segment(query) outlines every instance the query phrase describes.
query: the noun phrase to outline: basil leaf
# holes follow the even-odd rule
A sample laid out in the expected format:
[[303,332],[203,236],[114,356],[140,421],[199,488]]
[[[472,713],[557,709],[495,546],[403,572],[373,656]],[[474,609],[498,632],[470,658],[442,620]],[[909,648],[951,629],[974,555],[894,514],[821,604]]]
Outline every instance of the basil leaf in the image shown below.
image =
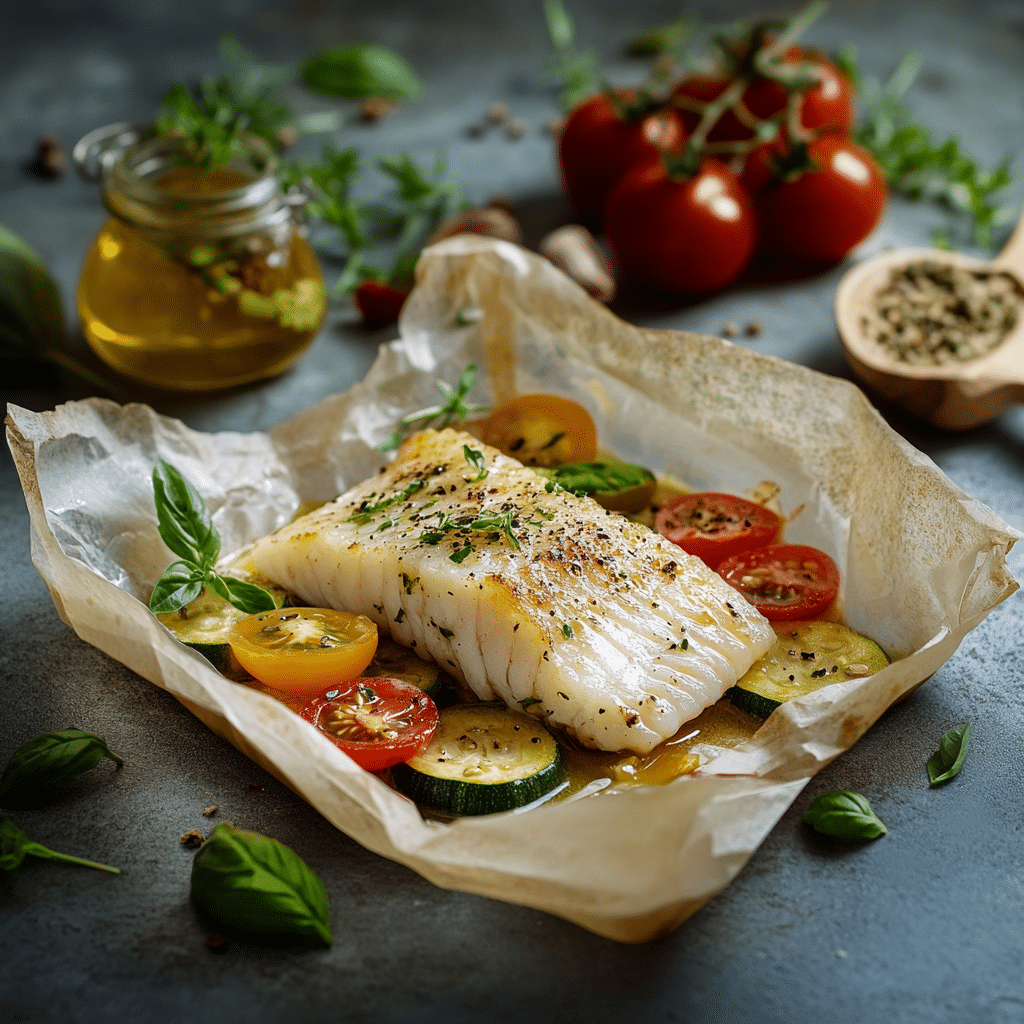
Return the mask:
[[309,87],[347,97],[379,97],[403,100],[414,99],[419,95],[421,84],[412,69],[400,56],[390,49],[375,44],[359,44],[333,47],[316,54],[301,71],[301,81]]
[[117,868],[50,850],[33,841],[9,818],[3,818],[0,822],[0,870],[8,871],[17,868],[28,855],[76,864],[112,873],[120,873]]
[[66,336],[64,313],[58,288],[37,253],[10,231],[0,225],[0,357],[13,360],[43,359],[45,350],[64,344]]
[[257,833],[235,829],[230,823],[219,823],[195,855],[191,875],[191,896],[196,907],[221,927],[246,936],[293,936],[330,946],[333,940],[329,924],[329,904],[325,888],[319,878],[294,851],[274,839]]
[[97,735],[77,729],[66,729],[40,735],[26,742],[15,751],[0,777],[0,806],[11,807],[29,806],[50,797],[55,790],[95,767],[103,757],[108,757],[118,765],[124,764],[122,758],[111,751],[104,740]]
[[868,840],[878,838],[887,832],[886,827],[873,812],[867,799],[859,793],[848,791],[833,791],[818,795],[804,814],[803,821],[822,833],[844,839]]
[[653,480],[654,476],[652,472],[641,466],[622,463],[591,462],[566,464],[549,471],[545,474],[567,490],[575,492],[610,494],[639,487]]
[[273,596],[261,587],[232,577],[212,573],[206,578],[209,584],[218,594],[240,610],[248,614],[253,614],[257,612],[273,610],[276,606]]
[[965,723],[946,732],[941,739],[939,749],[928,761],[927,767],[930,785],[935,786],[949,781],[959,773],[969,750],[970,734],[969,724]]
[[179,561],[169,566],[157,582],[151,595],[149,606],[150,610],[157,615],[175,611],[185,606],[199,596],[203,588],[203,574],[187,563]]
[[201,496],[176,468],[161,459],[153,470],[153,484],[160,534],[168,548],[182,559],[204,567],[213,565],[220,553],[221,541]]

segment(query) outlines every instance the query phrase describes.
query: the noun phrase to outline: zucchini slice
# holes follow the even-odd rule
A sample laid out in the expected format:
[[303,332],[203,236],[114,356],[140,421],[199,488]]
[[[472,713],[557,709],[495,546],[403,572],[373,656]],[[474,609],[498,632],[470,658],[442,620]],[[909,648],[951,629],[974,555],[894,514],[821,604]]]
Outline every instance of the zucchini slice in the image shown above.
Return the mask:
[[446,815],[479,815],[514,809],[539,799],[565,780],[566,772],[560,746],[548,730],[534,717],[495,704],[455,705],[441,711],[439,725],[426,749],[394,768],[394,780],[399,789],[421,806]]
[[814,691],[831,683],[871,675],[887,665],[890,660],[876,643],[839,623],[819,621],[780,623],[776,626],[777,641],[726,694],[732,703],[758,718],[765,719],[784,702]]
[[[238,662],[227,640],[227,636],[232,626],[248,615],[205,587],[197,598],[177,611],[157,615],[160,622],[181,642],[201,653],[219,673],[234,681],[245,681],[253,678]],[[233,572],[229,574],[261,586],[273,596],[277,607],[285,607],[292,602],[287,591],[253,575]]]

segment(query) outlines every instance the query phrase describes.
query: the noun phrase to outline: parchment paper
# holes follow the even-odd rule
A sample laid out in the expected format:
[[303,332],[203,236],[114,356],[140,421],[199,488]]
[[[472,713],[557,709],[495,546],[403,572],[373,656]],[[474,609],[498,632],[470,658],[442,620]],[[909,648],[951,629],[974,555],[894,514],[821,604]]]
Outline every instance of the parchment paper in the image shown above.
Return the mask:
[[[91,399],[37,414],[12,406],[7,431],[31,514],[33,558],[63,618],[80,636],[177,697],[205,723],[308,800],[328,821],[374,851],[407,865],[439,885],[540,908],[619,941],[644,941],[674,928],[729,883],[813,774],[854,743],[884,710],[933,674],[988,611],[1017,589],[1004,557],[1020,534],[953,485],[930,460],[891,431],[854,386],[705,336],[638,329],[620,321],[547,262],[514,245],[462,236],[432,247],[420,260],[417,286],[403,312],[400,340],[384,347],[365,381],[263,434],[199,434],[144,407]],[[326,501],[379,468],[383,457],[375,449],[402,416],[438,401],[437,379],[455,382],[471,361],[481,367],[471,398],[495,403],[515,393],[543,390],[571,395],[591,409],[603,444],[621,456],[673,474],[699,488],[743,492],[765,479],[776,482],[785,514],[803,509],[786,528],[786,540],[820,546],[835,558],[843,574],[841,605],[848,624],[878,641],[897,661],[870,678],[837,683],[781,707],[751,741],[665,787],[644,787],[447,824],[424,820],[412,803],[354,765],[324,737],[271,697],[220,677],[199,654],[176,642],[146,608],[150,589],[173,556],[159,538],[149,475],[158,456],[175,464],[203,493],[229,554],[288,521],[302,503]]]

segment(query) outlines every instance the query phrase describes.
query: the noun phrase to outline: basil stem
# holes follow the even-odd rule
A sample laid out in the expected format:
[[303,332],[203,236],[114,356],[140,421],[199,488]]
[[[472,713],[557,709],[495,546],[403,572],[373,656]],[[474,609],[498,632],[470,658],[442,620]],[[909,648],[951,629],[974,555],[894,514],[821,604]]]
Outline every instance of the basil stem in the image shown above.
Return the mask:
[[23,807],[36,805],[51,797],[55,790],[95,767],[103,757],[108,757],[119,766],[123,764],[122,758],[110,750],[103,739],[91,733],[72,728],[39,735],[20,746],[11,758],[0,777],[0,807]]
[[833,791],[818,795],[804,814],[803,821],[822,833],[843,839],[866,840],[878,838],[887,832],[886,827],[873,812],[867,799],[859,793],[848,791]]
[[969,750],[970,734],[969,724],[965,723],[946,732],[941,739],[939,749],[928,761],[927,768],[931,787],[950,781],[959,773]]
[[115,874],[120,873],[118,868],[50,850],[38,843],[33,841],[9,818],[3,818],[0,822],[0,870],[8,871],[16,869],[29,855],[45,859],[50,859],[79,865]]
[[201,496],[174,466],[161,459],[153,470],[153,486],[159,533],[167,547],[180,558],[168,567],[157,582],[151,596],[149,606],[153,614],[163,614],[180,609],[199,596],[205,585],[240,610],[248,614],[274,609],[274,598],[260,587],[218,573],[214,567],[221,550],[221,540]]
[[191,878],[191,896],[197,909],[223,928],[244,936],[292,936],[331,946],[333,939],[329,924],[329,904],[326,891],[320,879],[295,852],[275,839],[253,832],[236,829],[230,823],[219,823],[194,857]]

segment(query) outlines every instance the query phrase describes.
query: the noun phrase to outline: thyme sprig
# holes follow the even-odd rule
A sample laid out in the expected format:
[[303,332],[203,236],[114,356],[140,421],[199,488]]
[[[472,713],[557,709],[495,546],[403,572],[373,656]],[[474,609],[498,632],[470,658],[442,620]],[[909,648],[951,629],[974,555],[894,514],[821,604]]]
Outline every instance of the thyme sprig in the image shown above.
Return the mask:
[[456,387],[443,380],[435,382],[445,399],[444,403],[428,407],[405,417],[400,421],[395,431],[387,441],[378,446],[376,450],[384,452],[396,450],[409,432],[414,430],[423,429],[434,423],[441,429],[448,426],[453,422],[464,422],[469,415],[475,412],[486,411],[489,407],[484,404],[466,402],[465,398],[473,387],[476,373],[476,364],[469,364],[464,370]]
[[[878,160],[893,191],[913,200],[924,199],[939,203],[954,214],[958,222],[952,226],[979,246],[997,245],[994,229],[1011,220],[1012,210],[996,200],[995,195],[1012,183],[1011,157],[1007,156],[992,170],[983,169],[965,152],[957,137],[938,140],[930,130],[913,122],[905,95],[921,70],[920,54],[911,51],[904,56],[886,83],[860,73],[855,49],[846,47],[838,56],[840,66],[856,85],[863,114],[856,128],[856,137]],[[946,247],[951,245],[948,231],[939,231],[936,241]]]

